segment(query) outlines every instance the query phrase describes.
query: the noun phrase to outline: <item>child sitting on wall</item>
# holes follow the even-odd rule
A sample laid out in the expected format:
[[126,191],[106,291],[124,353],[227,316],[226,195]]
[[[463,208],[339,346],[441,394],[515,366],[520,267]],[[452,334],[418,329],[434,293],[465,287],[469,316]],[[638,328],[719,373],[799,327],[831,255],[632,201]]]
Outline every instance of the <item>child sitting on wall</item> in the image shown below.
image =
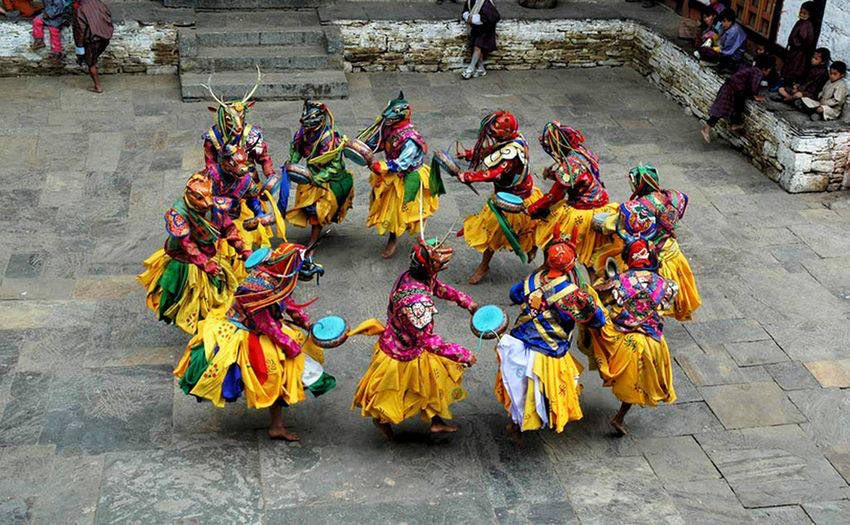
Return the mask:
[[773,59],[769,56],[763,55],[756,58],[755,64],[743,66],[728,79],[721,87],[709,111],[709,120],[702,126],[701,133],[706,142],[710,142],[712,129],[720,119],[728,119],[730,131],[737,132],[743,128],[743,113],[747,100],[751,98],[758,102],[763,102],[765,97],[757,95],[761,88],[762,79],[773,70]]
[[722,33],[715,47],[700,47],[697,52],[700,59],[710,64],[717,64],[722,70],[733,70],[743,57],[745,49],[744,45],[747,39],[746,33],[742,26],[737,23],[735,12],[729,9],[721,13],[720,18]]
[[819,94],[819,100],[815,100],[805,97],[795,101],[795,105],[802,111],[811,114],[811,120],[834,120],[840,118],[848,97],[848,88],[845,81],[847,66],[843,61],[836,61],[829,67],[829,79],[824,85]]
[[802,98],[809,98],[813,99],[818,96],[821,90],[829,79],[829,70],[828,66],[830,59],[830,51],[826,48],[818,48],[812,56],[809,69],[804,78],[798,83],[793,84],[790,88],[783,86],[779,88],[778,93],[771,97],[772,100],[789,103]]

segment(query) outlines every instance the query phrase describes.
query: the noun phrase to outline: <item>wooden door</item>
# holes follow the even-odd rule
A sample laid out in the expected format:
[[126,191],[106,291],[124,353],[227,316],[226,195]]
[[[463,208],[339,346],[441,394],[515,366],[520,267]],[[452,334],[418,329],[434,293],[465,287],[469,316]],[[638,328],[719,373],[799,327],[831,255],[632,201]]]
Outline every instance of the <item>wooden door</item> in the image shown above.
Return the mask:
[[767,39],[772,38],[779,23],[779,9],[782,0],[730,0],[731,8],[735,10],[739,22],[744,26]]

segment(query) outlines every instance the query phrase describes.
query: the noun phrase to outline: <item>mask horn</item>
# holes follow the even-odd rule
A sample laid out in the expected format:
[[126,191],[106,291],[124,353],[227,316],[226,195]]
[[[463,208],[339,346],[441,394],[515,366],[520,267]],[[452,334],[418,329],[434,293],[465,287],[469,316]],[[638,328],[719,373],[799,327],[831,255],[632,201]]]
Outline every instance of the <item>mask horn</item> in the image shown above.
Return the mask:
[[255,93],[258,88],[262,78],[262,75],[258,64],[257,67],[257,79],[254,86],[250,91],[245,93],[247,94],[243,97],[242,103],[247,103]]

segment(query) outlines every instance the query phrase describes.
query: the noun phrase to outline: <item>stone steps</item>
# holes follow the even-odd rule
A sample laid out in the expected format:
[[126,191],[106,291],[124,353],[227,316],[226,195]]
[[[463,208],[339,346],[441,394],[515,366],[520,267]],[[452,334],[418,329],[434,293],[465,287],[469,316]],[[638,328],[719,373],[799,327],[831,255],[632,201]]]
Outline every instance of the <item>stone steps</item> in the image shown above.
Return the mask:
[[[264,73],[260,84],[253,99],[266,100],[297,100],[307,98],[317,98],[322,99],[343,98],[348,96],[348,86],[345,74],[342,70],[293,70],[284,72]],[[232,72],[216,73],[212,79],[213,88],[218,96],[229,98],[241,98],[251,88],[256,77],[256,72],[241,72]],[[183,100],[209,99],[209,92],[200,84],[207,84],[210,76],[206,73],[181,73],[180,78]]]
[[216,12],[199,13],[195,28],[181,28],[178,33],[180,61],[181,91],[184,99],[189,100],[208,97],[206,90],[203,86],[211,75],[216,92],[227,97],[240,97],[254,85],[257,66],[264,75],[254,98],[289,100],[307,97],[336,98],[348,96],[348,87],[343,68],[342,43],[338,28],[320,25],[316,9],[306,10],[280,10]]

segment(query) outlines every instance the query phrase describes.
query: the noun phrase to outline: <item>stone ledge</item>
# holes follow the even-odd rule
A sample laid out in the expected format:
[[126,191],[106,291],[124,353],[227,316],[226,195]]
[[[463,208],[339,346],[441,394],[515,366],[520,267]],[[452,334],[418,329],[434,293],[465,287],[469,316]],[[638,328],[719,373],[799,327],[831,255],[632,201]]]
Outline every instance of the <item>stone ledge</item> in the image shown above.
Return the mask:
[[[723,80],[715,71],[701,66],[689,52],[655,29],[639,21],[614,18],[604,20],[568,19],[502,19],[499,32],[499,49],[486,63],[492,69],[533,69],[563,67],[629,66],[637,70],[666,94],[698,117],[704,118]],[[746,114],[746,132],[742,135],[731,134],[721,125],[717,129],[732,145],[741,150],[770,178],[790,193],[840,190],[850,188],[850,126],[846,122],[814,123],[791,111],[780,111],[769,105],[749,102]],[[442,19],[432,20],[400,19],[388,24],[383,20],[356,19],[333,19],[333,25],[340,26],[347,71],[419,71],[424,72],[460,70],[468,53],[465,26],[459,21]],[[330,7],[322,15],[338,14]],[[369,10],[355,6],[358,14]]]

